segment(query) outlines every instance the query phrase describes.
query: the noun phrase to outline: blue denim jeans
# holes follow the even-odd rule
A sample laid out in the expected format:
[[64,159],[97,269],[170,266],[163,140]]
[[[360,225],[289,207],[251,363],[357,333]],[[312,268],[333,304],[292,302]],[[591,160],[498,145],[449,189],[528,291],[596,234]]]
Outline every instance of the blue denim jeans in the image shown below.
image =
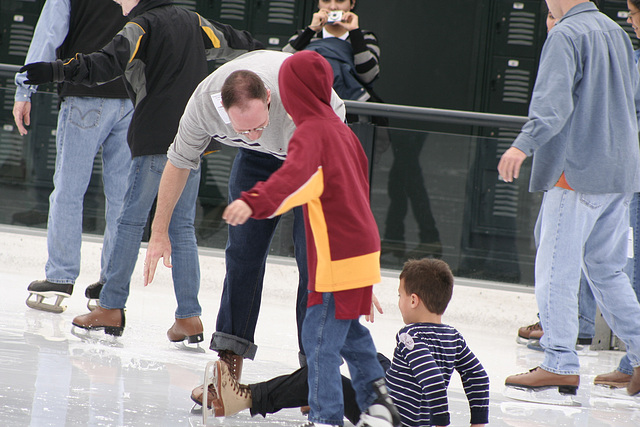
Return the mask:
[[61,104],[58,120],[56,139],[56,161],[53,181],[54,189],[50,196],[47,232],[48,258],[45,268],[46,277],[49,282],[64,284],[74,284],[80,270],[80,260],[83,205],[84,196],[90,181],[95,157],[102,146],[103,185],[106,199],[105,207],[106,223],[101,261],[100,281],[104,281],[105,272],[113,245],[119,216],[127,186],[127,174],[130,167],[131,155],[127,142],[127,132],[133,109],[131,101],[127,99],[114,99],[83,97],[67,97]]
[[[632,286],[635,292],[637,298],[640,302],[640,274],[635,275],[635,271],[640,272],[640,193],[635,193],[631,202],[629,211],[630,219],[630,226],[633,227],[633,253],[634,257],[628,261],[625,271],[631,280]],[[617,370],[628,375],[633,375],[633,367],[629,359],[628,355],[625,354],[621,359]]]
[[[236,354],[253,360],[258,347],[254,344],[254,335],[260,307],[266,260],[271,242],[280,217],[260,220],[249,219],[244,225],[229,227],[228,241],[225,249],[226,273],[216,327],[209,347],[213,350],[231,350]],[[251,150],[239,149],[232,167],[229,180],[229,202],[237,199],[242,191],[250,190],[258,181],[264,181],[282,165],[283,161],[272,156]],[[302,208],[298,207],[294,209],[293,239],[299,275],[297,303],[297,316],[299,348],[302,353],[301,336],[301,327],[306,310],[307,296],[307,268],[306,243]]]
[[343,425],[344,408],[340,366],[343,358],[347,362],[357,403],[362,412],[366,409],[377,399],[371,383],[384,376],[384,372],[378,360],[374,344],[368,329],[360,324],[359,319],[347,320],[339,320],[335,318],[335,302],[333,293],[323,293],[323,303],[308,307],[303,325],[302,338],[307,357],[309,394],[308,401],[310,408],[309,421],[326,424]]
[[627,261],[629,205],[633,194],[585,194],[556,187],[546,192],[542,203],[540,237],[535,266],[536,282],[535,290],[542,324],[545,332],[540,342],[546,354],[541,367],[551,372],[561,374],[579,374],[579,362],[575,347],[578,331],[578,299],[580,276],[583,272],[606,321],[613,331],[628,347],[628,355],[633,366],[640,366],[640,305],[636,299],[628,277],[622,270]]
[[[158,191],[160,181],[167,159],[166,154],[134,157],[128,179],[129,184],[118,226],[114,248],[106,273],[106,280],[100,295],[100,306],[110,309],[124,308],[129,294],[130,282],[137,260],[145,226]],[[200,281],[200,271],[194,225],[196,202],[200,179],[200,168],[190,171],[185,188],[174,209],[169,228],[169,234],[172,250],[171,255],[173,284],[178,306],[175,314],[175,318],[184,318],[202,315],[198,299]]]

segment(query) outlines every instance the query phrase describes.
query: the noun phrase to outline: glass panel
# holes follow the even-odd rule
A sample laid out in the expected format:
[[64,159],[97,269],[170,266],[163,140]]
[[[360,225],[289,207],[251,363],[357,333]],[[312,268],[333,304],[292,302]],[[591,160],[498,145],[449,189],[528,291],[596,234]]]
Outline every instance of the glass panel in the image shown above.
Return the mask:
[[[496,168],[499,157],[517,134],[515,130],[489,129],[487,137],[439,133],[397,128],[376,128],[372,125],[359,123],[352,125],[371,160],[371,203],[383,243],[381,261],[383,268],[401,269],[403,262],[410,257],[437,256],[448,262],[457,276],[526,284],[533,284],[533,265],[535,250],[533,230],[542,195],[527,192],[531,161],[525,162],[521,177],[515,184],[499,182]],[[11,114],[14,88],[0,87],[3,103],[0,141],[0,223],[46,229],[49,195],[51,191],[55,159],[56,94],[41,92],[34,97],[32,125],[26,138],[19,135]],[[225,249],[228,228],[220,218],[226,205],[229,172],[236,152],[234,148],[223,146],[221,151],[205,156],[195,222],[198,244],[203,247]],[[84,200],[83,232],[100,235],[104,230],[104,197],[102,187],[100,152],[94,163],[94,172]],[[271,246],[271,254],[292,257],[294,252],[291,236],[292,214],[283,216]]]

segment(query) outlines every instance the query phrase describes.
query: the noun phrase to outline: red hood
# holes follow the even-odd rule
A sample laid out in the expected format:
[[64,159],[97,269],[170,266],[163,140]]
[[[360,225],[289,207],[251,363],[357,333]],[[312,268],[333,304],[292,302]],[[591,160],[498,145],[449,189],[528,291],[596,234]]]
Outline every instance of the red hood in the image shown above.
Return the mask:
[[278,80],[281,100],[285,108],[297,126],[307,118],[334,117],[335,113],[330,105],[333,80],[333,72],[329,63],[317,52],[309,51],[300,51],[285,60],[280,68]]

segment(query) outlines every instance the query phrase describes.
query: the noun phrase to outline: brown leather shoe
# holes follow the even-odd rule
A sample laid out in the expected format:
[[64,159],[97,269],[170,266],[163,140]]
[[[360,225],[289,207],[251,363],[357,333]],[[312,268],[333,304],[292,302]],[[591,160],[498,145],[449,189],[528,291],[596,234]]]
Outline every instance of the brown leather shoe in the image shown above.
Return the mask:
[[539,321],[537,323],[519,328],[518,333],[518,337],[525,340],[534,339],[540,339],[543,334],[543,330]]
[[562,375],[549,372],[539,367],[537,367],[526,373],[510,376],[505,381],[505,385],[518,388],[524,388],[532,390],[537,390],[558,387],[558,391],[563,394],[567,394],[576,395],[580,380],[579,375]]
[[635,367],[629,383],[627,386],[627,390],[628,394],[632,396],[637,395],[640,393],[640,367]]
[[617,370],[609,373],[599,375],[595,377],[594,382],[595,385],[604,385],[609,386],[613,388],[620,388],[627,387],[630,381],[632,376],[623,373]]
[[218,352],[220,360],[224,362],[228,367],[231,374],[234,379],[239,382],[240,381],[243,364],[243,357],[236,354],[229,350],[222,350]]
[[73,325],[88,330],[94,330],[103,329],[106,334],[117,336],[121,336],[125,326],[125,318],[124,309],[106,309],[99,306],[89,313],[75,317],[72,322]]
[[199,316],[192,317],[181,319],[176,318],[174,324],[167,332],[168,339],[172,342],[181,342],[187,339],[190,344],[199,343],[203,341],[203,325]]
[[[203,404],[204,384],[197,387],[192,390],[191,397],[192,401],[198,405],[202,406]],[[218,399],[216,394],[214,385],[210,384],[208,388],[207,405],[210,410]]]

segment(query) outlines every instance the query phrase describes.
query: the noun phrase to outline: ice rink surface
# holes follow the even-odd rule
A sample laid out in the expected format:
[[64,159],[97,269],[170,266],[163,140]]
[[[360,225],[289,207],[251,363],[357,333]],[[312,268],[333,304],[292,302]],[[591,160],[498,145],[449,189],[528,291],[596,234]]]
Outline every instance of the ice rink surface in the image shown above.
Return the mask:
[[[108,340],[101,331],[93,331],[89,339],[82,339],[70,333],[73,317],[87,312],[84,288],[98,279],[100,240],[85,235],[82,252],[82,270],[72,297],[66,300],[67,310],[60,315],[30,309],[25,304],[28,283],[44,277],[44,266],[47,257],[46,236],[43,232],[18,227],[0,226],[0,274],[2,294],[0,298],[0,426],[202,426],[202,414],[192,412],[191,390],[201,383],[206,363],[217,358],[207,346],[214,328],[224,275],[224,259],[221,251],[201,249],[202,282],[200,294],[205,332],[204,352],[187,351],[168,342],[166,332],[173,322],[175,305],[170,272],[162,266],[153,284],[145,288],[142,284],[143,247],[133,279],[126,314],[126,327],[122,337]],[[509,375],[526,371],[542,362],[542,354],[517,344],[515,339],[517,328],[536,321],[536,303],[531,289],[458,278],[444,321],[460,330],[490,376],[491,384],[490,426],[640,426],[640,399],[615,399],[599,397],[592,383],[595,375],[613,370],[623,353],[612,351],[600,351],[581,356],[581,385],[576,399],[582,406],[566,407],[516,401],[504,396],[504,379]],[[255,361],[245,361],[242,382],[255,382],[291,372],[298,367],[294,304],[297,279],[295,268],[290,260],[270,257],[265,280],[262,308],[256,333],[257,355]],[[403,325],[397,306],[397,271],[383,271],[383,282],[375,286],[374,291],[383,304],[384,312],[369,326],[379,351],[391,358],[396,333]],[[243,426],[298,426],[306,421],[298,409],[288,409],[264,418],[251,418],[247,411],[232,417],[211,420],[208,425]],[[469,409],[459,378],[454,376],[448,392],[452,426],[469,425]]]

